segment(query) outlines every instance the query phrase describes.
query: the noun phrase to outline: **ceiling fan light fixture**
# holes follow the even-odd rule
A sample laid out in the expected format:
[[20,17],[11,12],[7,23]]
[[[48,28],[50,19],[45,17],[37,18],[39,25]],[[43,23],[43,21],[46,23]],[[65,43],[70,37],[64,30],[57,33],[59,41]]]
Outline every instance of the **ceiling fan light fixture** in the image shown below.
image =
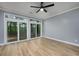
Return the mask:
[[43,11],[47,13],[47,12],[46,8],[54,6],[54,2],[53,4],[45,5],[46,6],[42,5],[45,3],[43,1],[42,3],[41,1],[40,6],[30,6],[34,8],[40,8],[35,12],[38,13],[39,11]]
[[43,7],[42,9],[41,7],[40,11],[44,11]]

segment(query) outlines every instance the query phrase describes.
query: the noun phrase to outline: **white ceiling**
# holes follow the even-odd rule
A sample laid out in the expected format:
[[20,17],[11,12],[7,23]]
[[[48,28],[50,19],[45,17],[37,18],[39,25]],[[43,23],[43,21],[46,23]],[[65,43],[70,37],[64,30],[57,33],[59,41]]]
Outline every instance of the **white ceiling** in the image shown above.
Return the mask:
[[[35,12],[39,9],[29,7],[32,6],[38,6],[41,4],[38,2],[0,2],[0,8],[3,10],[14,13],[22,15],[36,18],[41,19],[46,19],[54,16],[64,11],[74,8],[79,7],[79,2],[55,2],[55,6],[47,8],[45,9],[49,12],[46,13],[41,11],[37,13]],[[45,2],[44,5],[47,5],[52,3],[54,2]]]

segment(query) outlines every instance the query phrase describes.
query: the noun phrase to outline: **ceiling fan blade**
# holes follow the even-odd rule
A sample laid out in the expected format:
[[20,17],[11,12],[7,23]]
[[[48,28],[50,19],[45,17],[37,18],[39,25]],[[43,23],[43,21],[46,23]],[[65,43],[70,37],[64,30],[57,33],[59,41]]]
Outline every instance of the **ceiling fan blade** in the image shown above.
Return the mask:
[[39,8],[41,7],[33,6],[29,6],[35,8]]
[[35,12],[37,13],[41,10],[40,9]]
[[53,4],[49,4],[51,5],[47,5],[42,8],[45,8],[50,7],[55,5]]
[[47,10],[45,9],[44,10],[47,14]]

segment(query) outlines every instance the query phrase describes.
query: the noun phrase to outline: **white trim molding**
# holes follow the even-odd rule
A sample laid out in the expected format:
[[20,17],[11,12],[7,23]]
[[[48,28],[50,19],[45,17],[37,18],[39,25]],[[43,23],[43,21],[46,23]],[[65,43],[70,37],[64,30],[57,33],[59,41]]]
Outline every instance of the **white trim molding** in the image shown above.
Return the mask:
[[45,38],[53,40],[60,42],[71,45],[79,47],[79,44],[73,43],[67,41],[61,40],[55,38],[47,37],[43,37]]
[[[37,27],[37,24],[40,24],[41,26],[40,30],[42,30],[42,21],[41,20],[38,20],[38,21],[40,21],[40,22],[37,22],[37,19],[35,19],[33,21],[30,21],[30,18],[24,17],[24,16],[19,16],[20,15],[10,14],[10,13],[6,13],[6,12],[4,12],[4,43],[0,45],[3,45],[3,44],[10,44],[11,43],[19,42],[22,41],[22,40],[19,39],[19,31],[20,29],[19,29],[19,25],[20,23],[25,23],[25,24],[28,24],[26,25],[27,26],[27,39],[24,40],[23,41],[27,41],[27,40],[33,40],[31,39],[31,33],[30,32],[31,32],[30,24],[34,23],[33,24],[36,24]],[[7,25],[6,26],[7,22],[16,22],[17,23],[17,40],[12,42],[8,42],[8,38],[7,38]],[[16,17],[20,17],[23,18],[23,20],[20,19],[18,19]],[[40,33],[40,38],[42,36],[41,33],[43,32],[41,31],[41,33]],[[37,37],[37,34],[36,34],[36,37]],[[5,17],[7,15],[7,17]],[[11,16],[12,16],[12,17]],[[31,19],[32,19],[32,18]],[[37,29],[36,29],[37,30]],[[37,33],[37,32],[36,32]]]
[[34,38],[30,38],[23,40],[21,40],[13,42],[4,43],[0,43],[0,47],[1,46],[12,44],[15,44],[21,42],[26,42],[30,41],[35,40],[38,38],[42,38],[40,37],[36,37]]
[[74,10],[78,9],[79,7],[74,7],[76,8],[72,8],[61,12],[56,14],[53,16],[49,18],[45,19],[46,20],[51,19],[53,17],[66,13],[71,11]]

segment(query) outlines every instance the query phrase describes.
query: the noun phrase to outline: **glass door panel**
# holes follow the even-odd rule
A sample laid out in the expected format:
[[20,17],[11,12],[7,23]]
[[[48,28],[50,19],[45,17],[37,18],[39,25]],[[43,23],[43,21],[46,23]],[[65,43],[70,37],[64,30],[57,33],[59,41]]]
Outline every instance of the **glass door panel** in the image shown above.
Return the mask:
[[41,29],[40,24],[37,24],[37,37],[39,37],[41,32]]
[[22,40],[27,39],[27,30],[26,23],[19,23],[19,39]]
[[37,37],[36,36],[36,26],[37,28],[36,24],[31,24],[31,38]]
[[18,41],[17,40],[17,22],[9,22],[8,20],[7,25],[7,32],[8,42]]

